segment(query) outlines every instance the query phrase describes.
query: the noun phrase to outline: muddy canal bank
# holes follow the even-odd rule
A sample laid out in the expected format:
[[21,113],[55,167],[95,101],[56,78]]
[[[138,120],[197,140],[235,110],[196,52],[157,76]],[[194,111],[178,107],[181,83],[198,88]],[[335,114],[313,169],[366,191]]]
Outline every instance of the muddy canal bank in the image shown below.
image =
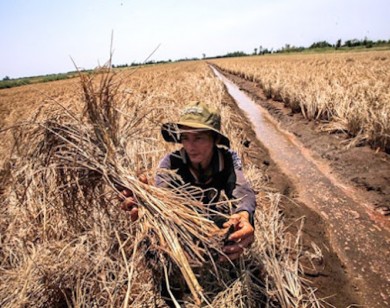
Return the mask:
[[[389,195],[388,175],[390,168],[388,155],[384,153],[376,153],[370,149],[362,147],[346,150],[342,143],[344,137],[337,135],[321,134],[313,123],[308,122],[284,108],[282,103],[266,100],[261,91],[255,84],[230,75],[228,76],[257,103],[266,107],[273,118],[259,125],[254,122],[250,145],[259,147],[258,164],[262,164],[270,178],[270,185],[286,195],[283,202],[286,217],[290,219],[305,216],[304,246],[310,247],[312,242],[319,246],[324,254],[322,263],[314,264],[307,264],[305,271],[307,276],[319,290],[319,297],[331,296],[327,301],[338,307],[346,307],[352,304],[370,304],[370,307],[382,307],[388,301],[389,269],[386,261],[389,257],[388,226],[387,208]],[[270,130],[277,130],[281,127],[289,130],[292,134],[284,133],[287,144],[283,145],[273,137],[268,136]],[[269,141],[277,144],[268,144],[266,140],[256,142],[262,134],[267,134]],[[246,107],[249,112],[252,121],[256,121],[259,115]]]

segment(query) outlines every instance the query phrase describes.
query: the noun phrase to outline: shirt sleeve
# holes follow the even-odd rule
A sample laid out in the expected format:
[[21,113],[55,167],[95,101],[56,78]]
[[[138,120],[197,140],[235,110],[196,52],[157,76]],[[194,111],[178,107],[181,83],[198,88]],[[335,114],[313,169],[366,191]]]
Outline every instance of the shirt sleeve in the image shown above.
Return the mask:
[[[168,187],[168,184],[171,179],[170,177],[161,173],[157,172],[155,178],[155,185],[158,187]],[[171,165],[170,154],[168,154],[164,156],[159,163],[158,168],[161,169],[171,169]]]
[[235,175],[233,174],[229,176],[235,177],[235,184],[232,193],[233,198],[240,200],[234,212],[237,213],[243,211],[247,211],[250,216],[250,220],[253,225],[253,217],[255,212],[256,204],[256,199],[255,194],[249,183],[245,177],[242,168],[242,164],[241,160],[236,152],[230,150],[233,162],[234,171]]

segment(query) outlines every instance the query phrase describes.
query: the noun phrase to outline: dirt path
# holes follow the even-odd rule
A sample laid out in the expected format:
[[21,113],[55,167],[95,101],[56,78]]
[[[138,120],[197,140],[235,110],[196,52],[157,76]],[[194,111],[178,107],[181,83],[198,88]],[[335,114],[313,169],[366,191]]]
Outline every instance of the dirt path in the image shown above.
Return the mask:
[[[278,120],[284,128],[290,130],[294,135],[283,132],[286,143],[282,148],[274,136],[268,139],[279,144],[269,144],[264,139],[261,146],[268,149],[271,159],[294,184],[294,189],[284,180],[280,170],[267,170],[271,177],[279,179],[274,184],[285,192],[292,193],[302,205],[299,209],[289,204],[285,207],[287,215],[293,217],[302,212],[306,217],[306,241],[325,242],[320,246],[324,252],[324,247],[332,247],[335,253],[330,249],[324,259],[328,264],[317,272],[314,282],[323,296],[336,294],[329,302],[338,307],[345,307],[351,304],[363,304],[373,307],[381,307],[389,305],[389,279],[390,267],[387,261],[389,257],[389,220],[381,214],[387,214],[390,165],[387,155],[383,153],[376,153],[366,147],[355,148],[348,151],[340,144],[340,136],[319,133],[312,124],[297,116],[293,115],[279,103],[265,100],[260,89],[255,84],[230,75],[228,79],[232,79],[259,104],[267,108]],[[256,127],[257,114],[252,121],[256,123],[253,128],[261,136],[261,127]],[[279,124],[271,118],[270,123],[274,124],[273,130],[279,130]],[[326,243],[328,236],[330,241]]]

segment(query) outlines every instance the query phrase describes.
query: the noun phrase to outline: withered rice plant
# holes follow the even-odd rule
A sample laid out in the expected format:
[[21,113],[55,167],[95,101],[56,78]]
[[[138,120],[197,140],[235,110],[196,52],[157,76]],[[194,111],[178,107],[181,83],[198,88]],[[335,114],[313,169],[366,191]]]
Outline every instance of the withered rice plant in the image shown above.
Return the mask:
[[[299,265],[295,256],[299,255],[299,240],[290,243],[284,236],[285,230],[278,206],[279,200],[270,193],[271,205],[267,207],[267,200],[258,200],[259,209],[256,213],[255,243],[248,249],[238,265],[214,264],[212,260],[222,242],[220,232],[208,219],[208,214],[193,197],[201,191],[185,187],[174,190],[166,190],[145,184],[138,179],[138,172],[155,164],[150,161],[161,156],[157,149],[153,128],[160,125],[162,110],[141,100],[130,99],[113,73],[108,69],[96,74],[81,76],[84,112],[66,109],[62,103],[45,114],[39,114],[32,120],[39,125],[15,131],[15,145],[12,156],[1,172],[0,185],[0,307],[7,307],[165,307],[160,292],[162,278],[167,280],[173,298],[178,286],[187,285],[189,290],[182,299],[172,299],[173,304],[194,307],[201,305],[216,307],[319,307],[312,289],[306,287],[299,275]],[[132,190],[140,208],[140,219],[132,224],[126,213],[119,209],[118,195],[123,187]],[[233,112],[224,106],[225,125],[235,148],[241,145],[237,130],[242,124],[242,118],[230,122]],[[262,191],[261,171],[253,167],[248,155],[245,171],[255,191]]]
[[[137,280],[142,274],[137,266],[140,250],[153,266],[158,268],[169,284],[169,269],[171,263],[179,270],[197,305],[209,302],[191,266],[200,266],[206,262],[213,264],[213,256],[220,252],[223,234],[210,219],[205,208],[195,197],[200,191],[186,187],[172,191],[143,183],[138,179],[134,152],[130,154],[122,135],[127,139],[136,138],[139,133],[138,123],[148,116],[148,107],[126,119],[120,109],[121,101],[120,84],[116,82],[114,73],[107,69],[102,74],[80,74],[83,97],[84,109],[82,118],[67,110],[41,122],[34,131],[19,131],[18,140],[30,139],[28,146],[21,150],[24,160],[14,174],[14,191],[10,192],[24,208],[25,221],[39,220],[43,230],[34,230],[35,242],[46,238],[65,239],[72,235],[74,241],[61,249],[59,255],[68,259],[62,262],[76,278],[78,294],[71,286],[72,282],[67,283],[55,275],[58,281],[48,278],[48,288],[58,293],[71,305],[82,305],[81,299],[87,300],[91,295],[106,293],[112,298],[120,284],[126,292],[122,297],[124,307],[141,300],[143,292],[134,290],[141,287]],[[103,269],[97,271],[107,286],[107,290],[97,290],[99,284],[88,278],[88,273],[79,273],[89,267],[75,266],[67,263],[71,255],[68,248],[77,247],[85,252],[82,263],[90,262],[91,254],[96,254],[89,245],[99,245],[98,233],[108,232],[116,244],[101,245],[107,249],[120,251],[122,268],[111,275],[102,273]],[[59,251],[51,247],[44,247],[41,252],[33,246],[22,248],[31,260],[20,263],[27,267],[23,273],[30,273],[31,268],[43,268],[50,263],[44,256],[49,254],[53,263],[60,262],[50,251]],[[124,212],[120,212],[116,198],[124,188],[131,190],[139,206],[140,219],[132,224]],[[34,302],[29,299],[33,293],[42,296],[44,287],[38,282],[35,287],[26,285],[22,290],[18,303]],[[80,233],[97,239],[93,241],[79,239]],[[65,219],[54,226],[51,220],[54,216]],[[45,270],[41,280],[53,274],[52,270]],[[109,301],[97,298],[93,302],[106,305]],[[3,302],[11,304],[13,297],[7,296]],[[218,278],[216,265],[209,267]],[[112,261],[106,260],[101,262],[110,268]],[[44,305],[50,302],[46,295],[42,300]],[[118,286],[118,276],[123,278]],[[66,285],[65,289],[58,285]],[[37,257],[42,252],[42,258]]]
[[301,267],[302,244],[301,239],[302,220],[297,234],[291,234],[287,237],[285,222],[282,218],[282,212],[279,210],[281,194],[267,194],[266,198],[263,200],[263,204],[267,204],[262,211],[256,211],[255,228],[255,243],[251,248],[252,258],[253,262],[259,262],[263,264],[263,270],[266,276],[263,293],[267,293],[265,307],[325,307],[329,305],[323,300],[321,301],[316,297],[315,290],[310,284],[302,275],[303,271]]
[[142,183],[128,172],[129,158],[122,159],[124,151],[119,142],[119,112],[115,105],[118,86],[113,79],[114,74],[108,73],[102,75],[100,84],[96,90],[91,77],[87,75],[81,75],[81,83],[83,88],[86,116],[93,129],[93,135],[88,131],[63,131],[57,136],[67,139],[67,147],[55,155],[61,160],[101,175],[105,183],[118,193],[118,187],[130,189],[140,207],[141,218],[138,224],[138,231],[147,236],[149,243],[152,243],[157,252],[164,255],[157,259],[162,261],[167,257],[179,268],[196,302],[207,301],[189,263],[189,259],[193,262],[203,264],[206,258],[212,259],[212,250],[219,250],[221,239],[221,233],[212,221],[208,219],[203,205],[195,199],[191,191],[187,189],[178,189],[173,194],[171,190],[166,190]]

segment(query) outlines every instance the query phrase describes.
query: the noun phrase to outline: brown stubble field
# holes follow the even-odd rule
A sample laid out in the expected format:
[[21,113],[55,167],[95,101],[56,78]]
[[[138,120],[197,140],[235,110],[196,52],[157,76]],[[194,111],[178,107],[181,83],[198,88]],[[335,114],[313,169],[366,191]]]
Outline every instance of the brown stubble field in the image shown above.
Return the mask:
[[267,57],[256,57],[215,60],[212,62],[229,74],[240,87],[246,91],[275,117],[284,129],[297,136],[302,143],[320,159],[324,159],[342,180],[362,191],[369,207],[382,215],[389,215],[390,211],[389,145],[390,105],[390,51],[371,51],[365,52],[333,53],[297,55],[274,55]]
[[282,102],[296,112],[302,113],[306,119],[321,121],[324,130],[331,132],[338,131],[346,132],[352,137],[351,144],[368,143],[373,147],[389,151],[390,141],[390,51],[375,51],[368,52],[291,55],[276,55],[259,57],[226,59],[220,59],[212,61],[224,70],[238,75],[257,84],[264,92],[266,97]]
[[[144,257],[147,249],[138,235],[149,228],[147,219],[139,226],[130,223],[127,217],[117,209],[118,202],[111,196],[116,193],[108,183],[102,182],[104,197],[98,200],[81,200],[73,209],[81,215],[72,215],[62,199],[57,197],[73,187],[72,182],[79,184],[79,178],[64,182],[55,182],[58,176],[45,155],[42,163],[42,144],[49,143],[45,136],[48,118],[58,124],[79,125],[85,101],[79,78],[61,81],[0,91],[1,135],[2,148],[0,152],[1,182],[0,302],[3,307],[26,305],[40,306],[57,305],[116,306],[126,304],[136,307],[162,305],[155,276],[164,272],[161,266]],[[287,307],[326,306],[325,302],[317,298],[314,285],[305,278],[302,263],[315,262],[324,258],[317,246],[302,247],[300,219],[295,218],[296,228],[291,232],[291,221],[286,221],[280,206],[280,193],[271,187],[258,158],[253,158],[259,150],[246,149],[243,141],[248,140],[248,126],[232,104],[227,102],[223,86],[214,76],[206,63],[198,61],[156,66],[115,72],[114,81],[118,86],[118,93],[115,98],[120,121],[117,131],[127,164],[129,177],[145,172],[151,183],[160,157],[176,147],[163,142],[159,132],[161,123],[176,119],[181,106],[192,100],[206,101],[222,109],[224,131],[232,142],[232,146],[243,158],[245,173],[253,185],[261,209],[256,214],[256,241],[242,261],[250,270],[240,271],[240,275],[220,277],[216,283],[213,279],[198,279],[203,291],[186,294],[187,306],[198,305],[196,297],[203,298],[215,307],[254,306],[260,301],[266,304]],[[260,72],[267,62],[259,57],[251,59],[233,59],[218,61],[218,65],[228,70],[232,67],[245,67],[245,72],[235,72],[254,80],[260,75],[270,79],[261,79],[267,94],[278,100],[285,99],[286,104],[299,101],[300,108],[308,118],[320,120],[324,130],[345,130],[356,127],[350,116],[357,110],[361,110],[367,97],[377,102],[357,116],[358,120],[377,111],[375,121],[380,118],[377,136],[373,133],[371,119],[365,119],[364,129],[351,134],[353,143],[368,141],[374,146],[386,148],[389,125],[388,116],[380,117],[388,111],[388,89],[381,85],[390,81],[386,78],[373,86],[372,74],[380,72],[389,78],[389,73],[383,67],[388,67],[389,53],[378,53],[369,57],[376,68],[366,75],[366,81],[353,82],[342,79],[361,73],[363,55],[341,55],[336,59],[346,67],[359,63],[335,82],[328,75],[326,84],[316,83],[316,76],[335,63],[330,55],[323,59],[311,58],[306,64],[303,57],[280,58]],[[342,97],[345,81],[353,93],[370,93],[359,97],[359,108],[352,103],[350,96]],[[334,86],[337,90],[332,97],[333,103],[327,104],[329,89]],[[302,71],[310,71],[307,80],[296,80]],[[291,61],[300,65],[280,72],[282,66],[293,65]],[[333,109],[335,100],[344,102],[340,108]],[[97,73],[95,80],[98,90],[100,79]],[[361,91],[364,84],[373,91]],[[297,94],[294,89],[306,89]],[[292,71],[296,73],[294,78],[288,73]],[[319,91],[322,95],[313,99]]]
[[[75,147],[76,134],[86,142],[98,126],[84,112],[86,99],[78,79],[3,90],[0,97],[2,139],[1,162],[1,265],[0,302],[3,307],[26,306],[80,305],[117,306],[125,304],[134,307],[163,305],[159,291],[161,275],[170,275],[163,270],[170,264],[187,264],[188,260],[177,257],[174,248],[164,235],[163,228],[168,221],[174,229],[178,223],[170,217],[158,220],[161,225],[156,225],[151,210],[161,203],[169,208],[172,199],[163,200],[164,192],[156,191],[150,195],[150,189],[137,181],[137,174],[144,171],[152,184],[158,160],[175,146],[163,142],[159,132],[161,123],[176,119],[181,106],[189,101],[200,100],[220,107],[224,121],[224,131],[231,138],[233,148],[243,156],[247,176],[252,183],[262,208],[257,215],[257,240],[240,265],[249,270],[236,270],[241,274],[224,273],[223,266],[217,265],[218,279],[208,277],[197,280],[190,270],[179,270],[188,284],[194,286],[184,299],[189,306],[207,302],[216,307],[238,305],[257,305],[259,300],[270,303],[279,303],[284,306],[310,306],[318,304],[312,288],[303,281],[299,264],[299,231],[292,235],[295,240],[285,237],[283,219],[278,209],[279,197],[266,188],[265,176],[244,152],[245,129],[242,120],[228,103],[222,104],[224,89],[204,62],[176,64],[143,68],[134,73],[130,71],[97,73],[93,76],[91,97],[98,97],[108,85],[101,82],[108,76],[112,76],[116,95],[111,112],[116,113],[118,122],[114,125],[119,149],[114,155],[121,172],[121,176],[136,189],[144,203],[139,223],[131,224],[127,216],[118,209],[115,189],[103,173],[113,166],[106,161],[113,152],[108,151],[104,160],[91,167],[95,155],[82,166],[75,164],[85,152],[74,155],[84,144],[80,143]],[[165,262],[154,262],[144,255],[151,249]],[[154,194],[162,196],[160,201],[153,199]]]

